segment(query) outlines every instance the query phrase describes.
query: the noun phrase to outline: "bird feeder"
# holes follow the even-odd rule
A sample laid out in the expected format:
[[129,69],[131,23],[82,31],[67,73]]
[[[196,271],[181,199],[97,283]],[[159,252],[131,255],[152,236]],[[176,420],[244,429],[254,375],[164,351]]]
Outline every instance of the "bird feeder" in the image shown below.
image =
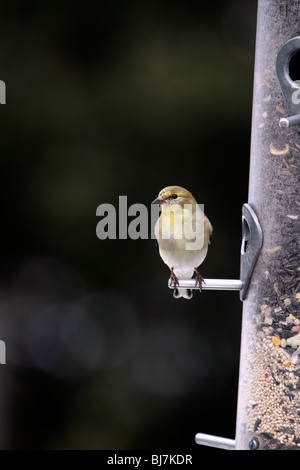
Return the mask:
[[[241,256],[241,287],[243,306],[239,382],[235,440],[200,434],[195,435],[197,443],[221,448],[243,450],[259,450],[300,449],[300,255],[299,244],[300,222],[299,208],[300,204],[299,184],[300,166],[300,63],[299,2],[284,0],[258,0],[254,87],[248,203],[244,207],[251,215],[251,220],[244,218],[243,236]],[[207,280],[207,288],[213,284]],[[252,259],[252,248],[255,252]]]

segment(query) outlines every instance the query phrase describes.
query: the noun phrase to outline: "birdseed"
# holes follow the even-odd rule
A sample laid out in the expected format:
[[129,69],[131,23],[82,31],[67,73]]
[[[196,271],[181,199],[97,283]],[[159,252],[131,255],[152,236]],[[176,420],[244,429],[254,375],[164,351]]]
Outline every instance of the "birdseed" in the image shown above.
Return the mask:
[[[263,444],[266,440],[268,449],[293,448],[300,448],[300,334],[297,324],[300,318],[295,311],[291,314],[275,306],[262,304],[259,314],[254,315],[254,305],[252,315],[248,315],[248,331],[253,333],[247,339],[246,355],[243,359],[243,372],[244,380],[248,382],[242,398],[244,405],[242,414],[239,418],[243,424],[245,431],[253,436],[254,432],[261,440]],[[281,299],[285,308],[295,304],[296,295],[294,299],[288,298]],[[283,311],[283,318],[277,315]],[[267,316],[273,322],[265,321]]]

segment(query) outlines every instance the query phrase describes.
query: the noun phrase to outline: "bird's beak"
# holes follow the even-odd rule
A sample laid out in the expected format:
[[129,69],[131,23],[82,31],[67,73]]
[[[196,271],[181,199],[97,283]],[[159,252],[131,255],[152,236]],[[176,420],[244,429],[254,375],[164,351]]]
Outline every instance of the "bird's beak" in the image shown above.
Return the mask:
[[165,203],[165,200],[161,197],[160,196],[158,197],[154,200],[153,199],[152,204],[158,204],[160,205]]

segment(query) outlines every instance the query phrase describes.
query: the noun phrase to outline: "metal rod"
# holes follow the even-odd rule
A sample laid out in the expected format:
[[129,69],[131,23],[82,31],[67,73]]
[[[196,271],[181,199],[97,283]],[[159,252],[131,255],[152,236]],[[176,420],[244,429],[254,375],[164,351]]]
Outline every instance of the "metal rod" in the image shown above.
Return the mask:
[[[201,290],[221,290],[240,291],[242,287],[242,281],[234,279],[205,279],[202,284]],[[179,288],[195,289],[199,289],[199,286],[196,286],[195,279],[188,280],[179,280]],[[169,282],[169,288],[173,288],[170,281]]]
[[229,450],[234,450],[235,448],[235,440],[206,434],[201,433],[197,433],[195,439],[196,443],[200,445],[204,445],[206,446],[218,448]]
[[294,126],[300,124],[300,115],[296,115],[288,117],[284,118],[281,118],[279,122],[280,127],[284,128]]

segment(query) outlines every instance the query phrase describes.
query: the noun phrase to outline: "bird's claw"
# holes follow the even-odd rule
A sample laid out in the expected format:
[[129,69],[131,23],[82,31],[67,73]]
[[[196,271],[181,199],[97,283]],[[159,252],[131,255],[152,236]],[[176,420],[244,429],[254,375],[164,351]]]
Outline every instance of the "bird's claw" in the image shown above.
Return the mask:
[[197,269],[196,268],[194,269],[195,273],[195,287],[199,287],[200,293],[202,289],[202,284],[205,283],[204,279]]
[[178,285],[179,287],[179,282],[178,278],[175,274],[173,270],[173,268],[171,269],[170,282],[170,286],[175,288],[173,289],[175,290]]

